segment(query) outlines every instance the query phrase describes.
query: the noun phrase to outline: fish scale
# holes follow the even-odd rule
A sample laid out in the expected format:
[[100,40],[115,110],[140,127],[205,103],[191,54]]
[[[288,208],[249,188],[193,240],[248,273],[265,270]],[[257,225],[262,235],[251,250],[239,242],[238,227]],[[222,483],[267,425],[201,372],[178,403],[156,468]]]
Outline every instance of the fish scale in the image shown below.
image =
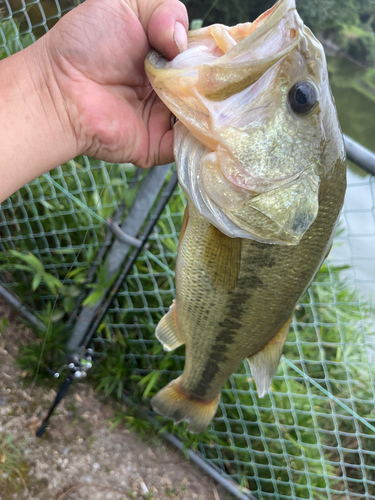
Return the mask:
[[[332,232],[338,217],[337,199],[345,196],[345,166],[340,161],[335,170],[324,198],[321,202],[318,217],[297,246],[277,246],[241,239],[241,263],[235,288],[223,294],[223,290],[216,287],[211,277],[221,265],[217,260],[205,261],[205,281],[201,279],[202,269],[200,259],[210,242],[208,233],[215,228],[190,207],[188,224],[180,246],[176,271],[177,313],[179,330],[186,341],[186,360],[181,383],[184,389],[200,398],[211,399],[218,395],[225,380],[234,372],[245,357],[250,357],[260,351],[275,335],[291,315],[299,298],[312,281],[311,268],[318,270],[332,242]],[[333,199],[336,210],[331,209]],[[233,239],[233,244],[237,246],[237,240]],[[217,357],[212,357],[213,352],[217,353]]]

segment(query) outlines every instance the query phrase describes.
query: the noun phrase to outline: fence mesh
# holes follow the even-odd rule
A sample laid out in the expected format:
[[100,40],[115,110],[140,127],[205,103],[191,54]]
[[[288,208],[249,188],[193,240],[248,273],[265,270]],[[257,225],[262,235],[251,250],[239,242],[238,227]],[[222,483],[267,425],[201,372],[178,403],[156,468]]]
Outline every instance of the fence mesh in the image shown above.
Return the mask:
[[[351,167],[348,171],[348,192],[333,250],[297,307],[280,366],[268,394],[259,400],[247,363],[243,364],[224,386],[220,406],[210,429],[190,442],[208,462],[219,467],[223,473],[249,489],[257,499],[375,499],[375,435],[374,302],[372,298],[375,288],[375,180]],[[103,220],[116,213],[123,204],[130,207],[139,186],[139,172],[130,164],[109,164],[84,157],[78,157],[24,187],[1,205],[0,216],[1,284],[9,288],[34,310],[50,314],[57,292],[56,280],[65,280],[52,314],[55,320],[65,317],[73,310],[77,298],[87,287],[87,270],[97,265],[97,275],[103,270],[96,256],[101,245],[110,245]],[[118,359],[124,370],[123,387],[144,402],[170,380],[182,372],[184,361],[184,347],[166,355],[154,336],[155,326],[174,298],[174,269],[178,239],[185,202],[179,187],[173,194],[152,235],[149,250],[143,252],[111,304],[93,342],[97,351],[107,352],[115,371]],[[1,2],[0,39],[0,57],[4,58],[31,43],[49,29],[73,4],[69,2],[7,2]],[[186,437],[183,423],[174,430]]]

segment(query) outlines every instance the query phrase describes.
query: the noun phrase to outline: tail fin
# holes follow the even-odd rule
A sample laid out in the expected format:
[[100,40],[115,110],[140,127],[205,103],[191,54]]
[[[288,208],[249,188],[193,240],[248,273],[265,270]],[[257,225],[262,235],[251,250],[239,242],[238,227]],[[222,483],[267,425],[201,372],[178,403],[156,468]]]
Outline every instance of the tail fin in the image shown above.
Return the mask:
[[202,433],[210,423],[215,415],[218,404],[220,400],[220,393],[216,398],[209,400],[201,400],[188,395],[180,386],[180,377],[171,382],[154,396],[151,401],[154,410],[158,413],[173,420],[177,423],[184,421],[189,421],[188,430],[193,433]]

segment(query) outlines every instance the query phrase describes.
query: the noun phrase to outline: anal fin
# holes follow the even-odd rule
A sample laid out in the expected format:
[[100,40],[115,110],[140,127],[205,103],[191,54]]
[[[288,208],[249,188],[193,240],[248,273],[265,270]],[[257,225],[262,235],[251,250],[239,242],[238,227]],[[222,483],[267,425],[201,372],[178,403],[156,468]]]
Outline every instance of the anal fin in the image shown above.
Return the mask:
[[163,317],[158,324],[155,331],[156,338],[161,342],[165,350],[170,351],[175,349],[185,343],[182,337],[178,332],[176,320],[176,310],[175,299],[167,312]]
[[188,430],[193,433],[200,433],[204,431],[210,423],[215,415],[218,404],[220,400],[220,394],[216,397],[210,400],[202,400],[189,395],[181,386],[181,376],[171,382],[157,393],[151,400],[152,408],[159,414],[172,419],[176,423],[183,421],[189,421]]
[[256,385],[259,397],[263,397],[268,391],[279,364],[283,349],[289,330],[290,324],[293,318],[293,313],[292,315],[273,339],[259,352],[248,359],[249,366]]

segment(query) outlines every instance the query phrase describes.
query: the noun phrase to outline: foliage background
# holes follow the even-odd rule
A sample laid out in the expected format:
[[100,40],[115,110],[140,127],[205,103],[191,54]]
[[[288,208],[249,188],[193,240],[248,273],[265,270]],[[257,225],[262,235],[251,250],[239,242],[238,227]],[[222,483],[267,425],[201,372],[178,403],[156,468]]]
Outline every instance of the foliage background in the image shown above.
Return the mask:
[[[375,38],[373,34],[375,30],[375,0],[296,0],[298,10],[305,23],[316,34],[332,38],[353,57],[367,65],[375,65]],[[275,3],[273,0],[255,0],[244,2],[229,0],[182,0],[188,10],[191,19],[203,19],[206,26],[215,23],[231,25],[241,22],[252,21]]]

